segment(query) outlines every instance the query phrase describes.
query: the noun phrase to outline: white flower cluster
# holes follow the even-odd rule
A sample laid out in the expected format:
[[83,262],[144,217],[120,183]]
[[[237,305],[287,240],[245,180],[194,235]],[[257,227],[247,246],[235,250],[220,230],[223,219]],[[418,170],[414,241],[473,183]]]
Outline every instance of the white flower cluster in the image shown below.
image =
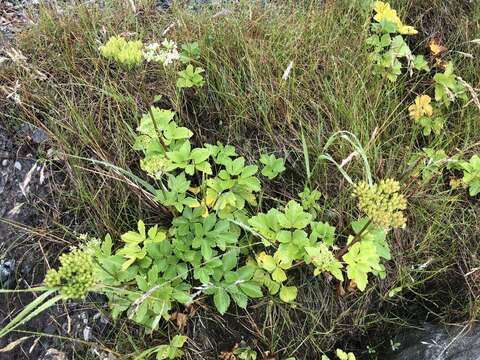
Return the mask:
[[148,62],[157,62],[162,63],[166,66],[172,64],[176,60],[180,59],[180,55],[177,48],[177,44],[173,40],[169,40],[165,39],[161,44],[155,42],[149,44],[144,47],[143,53],[144,59]]

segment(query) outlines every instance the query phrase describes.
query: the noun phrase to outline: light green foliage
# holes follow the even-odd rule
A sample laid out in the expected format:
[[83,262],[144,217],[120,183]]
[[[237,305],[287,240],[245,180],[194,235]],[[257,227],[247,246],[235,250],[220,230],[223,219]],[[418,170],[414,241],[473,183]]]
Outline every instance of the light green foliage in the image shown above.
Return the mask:
[[[355,355],[351,352],[346,353],[346,352],[340,349],[336,349],[336,353],[335,351],[336,357],[340,360],[356,360],[356,359]],[[324,355],[322,355],[321,360],[330,360],[330,358],[328,356]]]
[[73,249],[70,253],[64,254],[60,256],[60,266],[58,270],[50,269],[46,275],[44,282],[47,287],[51,289],[59,289],[59,292],[63,299],[73,299],[84,298],[91,289],[92,291],[97,279],[94,277],[93,268],[93,259],[90,253],[82,249]]
[[373,49],[370,55],[371,60],[374,65],[374,72],[391,81],[395,81],[402,72],[402,64],[400,59],[404,58],[413,61],[413,67],[420,70],[424,70],[429,69],[425,61],[422,57],[416,58],[413,54],[403,38],[402,34],[410,35],[417,33],[412,27],[403,25],[397,15],[395,10],[391,9],[389,5],[381,2],[375,2],[374,10],[376,14],[371,26],[372,35],[366,41],[367,45]]
[[143,57],[142,52],[143,44],[140,40],[134,41],[126,41],[123,37],[119,36],[112,36],[107,42],[107,43],[99,48],[101,53],[105,58],[113,60],[129,68],[139,65],[142,61]]
[[342,278],[341,270],[342,266],[327,247],[333,245],[335,228],[326,223],[313,222],[311,214],[305,211],[301,205],[292,200],[286,206],[283,212],[273,208],[267,213],[261,213],[249,219],[249,224],[263,237],[267,240],[264,246],[278,245],[273,255],[269,255],[264,252],[259,253],[256,260],[260,269],[256,271],[254,278],[268,288],[271,295],[279,293],[280,298],[287,303],[296,299],[297,289],[293,286],[284,285],[288,278],[286,271],[291,267],[295,260],[305,260],[308,264],[313,263],[316,267],[314,272],[316,276],[324,271],[330,272],[338,279]]
[[177,88],[182,89],[182,88],[201,87],[204,85],[204,79],[202,74],[205,70],[199,67],[194,68],[190,63],[186,68],[178,73],[179,77],[176,84]]
[[343,282],[343,276],[342,271],[343,265],[336,258],[330,250],[323,244],[319,244],[318,246],[312,247],[306,247],[305,249],[307,253],[306,258],[306,263],[312,263],[315,267],[314,275],[318,275],[323,272],[327,272],[331,273],[334,277]]
[[[434,176],[437,176],[441,174],[446,165],[450,160],[444,150],[437,150],[430,148],[423,148],[421,153],[416,154],[410,159],[409,163],[412,167],[412,165],[417,164],[415,168],[411,170],[415,176],[421,175],[423,181],[427,182],[431,180]],[[422,161],[423,157],[425,159]]]
[[348,243],[352,242],[348,252],[342,257],[347,265],[347,277],[355,282],[358,288],[362,291],[365,289],[368,282],[368,274],[372,273],[383,278],[385,277],[385,269],[381,263],[381,259],[390,260],[390,251],[386,239],[386,233],[383,228],[372,225],[368,226],[366,230],[364,230],[367,223],[369,219],[362,219],[352,223],[352,227],[356,236],[359,237],[359,241],[353,243],[354,236],[350,237]]
[[240,347],[234,350],[233,353],[236,357],[237,359],[242,360],[256,360],[257,358],[257,352],[252,349],[248,346],[244,347]]
[[423,55],[415,55],[412,62],[414,69],[418,70],[419,71],[430,72],[430,69],[427,61]]
[[311,190],[310,188],[306,187],[305,187],[304,191],[300,193],[299,194],[299,199],[300,197],[301,204],[305,211],[307,211],[311,214],[313,218],[316,218],[321,209],[320,205],[318,203],[319,198],[320,200],[321,194],[318,190]]
[[364,290],[368,281],[368,272],[380,271],[379,265],[380,259],[373,244],[370,242],[360,242],[354,244],[346,255],[343,256],[343,260],[347,263],[347,275],[349,279],[354,280],[360,290]]
[[[198,171],[208,174],[212,172],[208,159],[210,155],[210,151],[205,148],[192,148],[190,141],[188,139],[192,136],[192,132],[188,129],[184,127],[179,127],[173,119],[175,114],[169,110],[165,110],[152,107],[149,113],[144,115],[137,130],[139,134],[136,139],[134,147],[136,149],[144,151],[145,157],[141,163],[142,169],[155,177],[174,170],[179,169],[184,170],[186,174],[191,175]],[[172,180],[172,185],[176,182]]]
[[436,135],[440,135],[445,125],[445,118],[444,118],[440,116],[429,118],[431,117],[422,117],[418,120],[418,124],[422,127],[422,131],[423,135],[428,136],[433,133]]
[[373,9],[375,13],[371,27],[372,34],[366,41],[367,45],[372,49],[370,56],[371,60],[374,65],[374,72],[393,82],[397,80],[398,76],[402,74],[402,70],[403,66],[401,60],[405,59],[411,72],[412,69],[427,72],[431,71],[423,55],[414,55],[405,41],[403,35],[414,35],[418,32],[412,26],[404,25],[398,16],[395,10],[391,8],[389,4],[377,0],[373,4]]
[[434,75],[433,79],[435,83],[435,99],[437,102],[441,102],[447,107],[454,101],[458,98],[466,101],[467,99],[465,88],[461,82],[457,78],[453,71],[454,71],[453,63],[449,62],[446,67],[444,73],[438,73]]
[[[431,148],[424,148],[422,153],[416,154],[410,161],[411,164],[417,164],[417,166],[412,170],[415,175],[421,174],[423,180],[426,182],[430,181],[433,177],[442,175],[445,169],[452,170],[459,170],[463,171],[463,179],[453,179],[452,183],[452,188],[456,188],[463,184],[469,191],[469,196],[476,196],[480,191],[480,155],[473,155],[469,161],[461,160],[459,154],[449,157],[444,150],[435,150]],[[425,161],[418,161],[424,157]]]
[[336,352],[336,354],[339,360],[356,360],[356,359],[355,355],[351,352],[349,352],[347,353],[340,349],[337,349]]
[[273,179],[286,170],[284,163],[284,158],[277,158],[272,153],[271,155],[261,154],[260,161],[264,166],[261,172],[263,176],[264,176],[271,180]]
[[[384,32],[388,31],[388,29],[382,28],[377,28],[378,34],[373,35],[367,39],[367,44],[373,48],[373,51],[370,55],[371,60],[374,65],[374,72],[391,81],[395,81],[402,72],[402,63],[399,61],[400,53],[395,53],[390,49],[392,41],[390,34],[388,32],[381,35]],[[404,39],[399,35],[397,41],[397,45]]]
[[469,161],[464,161],[459,164],[463,170],[463,177],[462,182],[469,188],[469,192],[470,196],[476,196],[480,191],[480,156],[474,154]]
[[[109,303],[114,319],[127,310],[129,318],[144,326],[151,331],[156,329],[160,320],[170,318],[169,312],[172,307],[172,301],[186,304],[192,301],[189,291],[191,287],[188,283],[184,282],[188,274],[188,266],[174,255],[171,239],[167,239],[166,234],[155,225],[146,231],[143,222],[139,222],[138,232],[129,231],[121,237],[126,244],[113,253],[111,239],[108,235],[101,244],[93,248],[95,255],[95,278],[105,286],[104,293],[109,297]],[[137,256],[140,252],[141,256]]]
[[188,337],[180,335],[175,335],[172,339],[168,345],[162,345],[158,346],[155,350],[156,354],[156,360],[174,359],[182,357],[184,353],[181,349],[186,341]]
[[191,43],[187,43],[182,45],[182,50],[180,53],[180,61],[184,63],[188,63],[199,59],[200,55],[200,49],[198,45],[198,42],[193,42]]
[[358,208],[362,211],[375,223],[386,228],[399,228],[405,226],[406,219],[403,213],[407,205],[405,197],[399,193],[400,189],[400,184],[396,181],[392,179],[381,180],[378,184],[370,185],[363,181],[354,186],[353,196],[358,198]]
[[[193,148],[189,139],[192,135],[191,131],[176,124],[173,112],[152,107],[141,119],[135,144],[136,149],[143,150],[145,157],[141,162],[142,168],[155,178],[160,187],[155,193],[157,201],[164,206],[177,211],[169,229],[159,229],[157,225],[146,231],[144,222],[139,222],[137,231],[126,232],[121,238],[125,245],[114,254],[98,252],[99,262],[108,264],[111,271],[102,274],[106,282],[117,287],[139,289],[137,293],[116,291],[109,296],[115,316],[127,310],[130,317],[150,329],[155,329],[162,317],[167,318],[174,302],[185,304],[192,301],[191,285],[183,281],[189,274],[200,287],[200,292],[211,296],[218,311],[223,314],[227,311],[232,301],[244,309],[249,299],[263,296],[260,284],[252,280],[256,267],[239,264],[239,253],[238,245],[242,233],[241,228],[230,220],[234,215],[239,217],[246,203],[254,204],[256,200],[254,193],[260,190],[260,181],[255,177],[258,167],[245,164],[244,157],[238,157],[233,147],[220,144]],[[120,279],[109,277],[108,273],[121,274]],[[142,294],[154,291],[143,299]],[[198,173],[203,174],[199,183]]]
[[310,241],[316,242],[320,238],[324,244],[328,246],[333,246],[335,241],[335,227],[327,223],[319,222],[313,222],[309,225],[311,226]]
[[285,302],[289,303],[293,302],[296,298],[298,293],[298,291],[297,287],[293,286],[281,286],[279,294],[280,299]]
[[158,230],[158,226],[153,227],[147,232],[144,224],[142,220],[138,220],[138,232],[130,231],[121,236],[121,240],[125,243],[124,247],[117,252],[118,255],[122,255],[125,259],[125,261],[122,265],[122,270],[127,270],[129,266],[135,262],[135,261],[144,259],[147,254],[146,246],[151,243],[158,243],[166,239],[166,233]]

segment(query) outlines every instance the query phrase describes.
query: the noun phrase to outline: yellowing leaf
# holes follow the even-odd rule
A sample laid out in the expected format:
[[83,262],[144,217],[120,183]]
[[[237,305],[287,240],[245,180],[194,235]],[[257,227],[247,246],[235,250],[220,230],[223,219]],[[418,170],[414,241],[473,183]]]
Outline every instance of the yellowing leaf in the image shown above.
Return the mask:
[[207,208],[205,205],[204,210],[202,214],[202,218],[207,218],[209,214],[208,207]]
[[448,62],[445,61],[440,58],[435,58],[435,65],[438,69],[439,68],[443,70],[447,70],[446,69],[448,65]]
[[381,1],[376,1],[373,8],[376,13],[373,19],[378,22],[387,21],[393,23],[397,26],[399,33],[405,35],[413,35],[419,32],[413,27],[408,25],[404,25],[401,20],[398,16],[396,10],[392,9],[389,4]]
[[277,266],[275,261],[273,257],[269,255],[267,255],[263,250],[257,257],[257,261],[260,267],[266,270],[270,273],[274,271]]
[[408,109],[409,109],[409,114],[412,119],[416,121],[422,117],[424,116],[431,117],[433,114],[433,108],[431,104],[431,100],[430,96],[426,95],[421,95],[416,97],[415,102],[415,103],[411,105]]
[[441,43],[439,39],[433,38],[428,45],[432,56],[437,57],[442,53],[446,51],[447,50],[445,46]]
[[217,199],[217,193],[212,189],[208,188],[206,194],[205,198],[205,202],[206,206],[211,207],[213,206]]
[[288,303],[292,302],[296,299],[298,291],[298,289],[294,286],[282,286],[279,294],[281,300]]
[[201,189],[200,188],[199,186],[195,187],[189,187],[188,189],[191,193],[195,194],[195,195],[199,193]]
[[405,35],[414,35],[418,33],[418,31],[412,26],[404,25],[402,24],[399,28],[399,33]]
[[396,10],[392,9],[388,3],[385,3],[381,1],[376,1],[374,4],[374,10],[376,14],[373,19],[380,23],[383,19],[384,20],[390,21],[396,23],[397,15],[397,14]]
[[285,273],[281,268],[277,267],[272,273],[271,275],[273,280],[276,282],[281,283],[288,279]]

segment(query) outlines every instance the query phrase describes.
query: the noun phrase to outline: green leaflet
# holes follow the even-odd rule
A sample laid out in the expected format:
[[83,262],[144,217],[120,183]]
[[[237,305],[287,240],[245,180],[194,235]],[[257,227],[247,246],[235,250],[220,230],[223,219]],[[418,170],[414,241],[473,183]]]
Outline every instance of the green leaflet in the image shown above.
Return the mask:
[[480,156],[474,154],[468,162],[465,161],[460,163],[461,168],[463,169],[463,178],[462,180],[465,185],[468,186],[470,196],[476,196],[480,191]]
[[266,176],[270,181],[286,170],[284,163],[284,158],[276,158],[273,154],[271,155],[261,154],[260,161],[264,166],[261,172],[263,176]]
[[368,274],[375,271],[379,272],[383,270],[380,264],[380,257],[377,252],[375,244],[370,241],[360,242],[353,244],[349,251],[343,256],[343,260],[347,263],[347,277],[352,280],[354,280],[358,287],[361,291],[365,290],[368,280]]

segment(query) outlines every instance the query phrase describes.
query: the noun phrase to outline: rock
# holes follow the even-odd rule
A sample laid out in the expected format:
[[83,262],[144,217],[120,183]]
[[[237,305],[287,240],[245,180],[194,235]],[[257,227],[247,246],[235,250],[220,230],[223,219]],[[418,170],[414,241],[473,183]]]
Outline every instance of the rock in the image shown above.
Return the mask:
[[480,360],[480,326],[474,326],[466,325],[462,327],[450,327],[446,328],[438,325],[427,324],[423,326],[423,330],[410,331],[395,338],[394,343],[399,343],[399,350],[390,356],[385,359],[396,360]]
[[63,352],[53,348],[49,348],[41,358],[40,360],[66,360],[66,354]]
[[14,165],[15,169],[18,169],[16,170],[20,171],[22,170],[22,166],[20,162],[19,161],[15,161]]
[[42,129],[38,128],[36,128],[33,132],[31,136],[32,137],[32,141],[36,144],[40,144],[47,140],[48,140],[48,136],[46,132]]
[[15,284],[15,260],[11,259],[9,260],[4,260],[0,261],[0,288],[6,289],[10,289],[14,288]]
[[9,161],[6,159],[5,158],[2,162],[2,166],[4,166],[4,167],[8,165]]

